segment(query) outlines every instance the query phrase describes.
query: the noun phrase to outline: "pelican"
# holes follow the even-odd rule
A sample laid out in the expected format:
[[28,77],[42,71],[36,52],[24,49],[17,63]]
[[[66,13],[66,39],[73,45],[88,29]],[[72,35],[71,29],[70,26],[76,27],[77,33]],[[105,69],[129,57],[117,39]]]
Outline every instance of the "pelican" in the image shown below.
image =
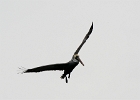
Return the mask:
[[34,72],[38,73],[36,72],[49,71],[54,71],[59,70],[60,71],[64,71],[64,72],[60,78],[63,79],[65,78],[66,83],[68,83],[67,74],[69,79],[70,77],[70,75],[73,70],[79,63],[80,62],[84,67],[84,65],[80,58],[78,54],[80,50],[86,41],[89,37],[92,32],[93,28],[93,21],[92,24],[89,30],[89,31],[84,38],[82,42],[74,53],[71,60],[69,62],[65,63],[61,63],[55,64],[45,65],[37,67],[30,69],[23,68],[25,69],[19,68],[22,69],[22,73],[29,73]]

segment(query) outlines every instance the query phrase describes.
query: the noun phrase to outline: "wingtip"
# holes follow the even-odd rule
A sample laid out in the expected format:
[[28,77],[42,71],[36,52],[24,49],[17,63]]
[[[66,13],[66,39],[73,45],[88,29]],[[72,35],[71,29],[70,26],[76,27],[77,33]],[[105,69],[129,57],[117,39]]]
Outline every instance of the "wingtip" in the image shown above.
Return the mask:
[[93,30],[93,21],[91,27]]
[[19,69],[17,74],[22,74],[26,72],[27,70],[27,69],[21,66],[22,67],[18,67]]

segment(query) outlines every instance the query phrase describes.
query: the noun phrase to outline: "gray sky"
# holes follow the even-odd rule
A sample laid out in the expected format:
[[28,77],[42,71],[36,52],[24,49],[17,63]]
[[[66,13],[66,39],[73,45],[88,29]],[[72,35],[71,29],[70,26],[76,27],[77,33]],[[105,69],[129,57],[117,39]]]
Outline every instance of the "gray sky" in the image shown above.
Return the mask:
[[[73,100],[82,99],[88,100],[89,99],[133,99],[140,99],[140,35],[140,1],[134,0],[95,0],[87,1],[89,0],[43,0],[0,0],[0,71],[0,78],[1,82],[0,89],[0,99],[15,99],[13,100],[27,99],[31,100],[69,99]],[[84,67],[80,64],[76,67],[72,73],[68,84],[65,83],[65,80],[61,80],[60,77],[63,72],[58,71],[27,74],[17,74],[18,67],[33,68],[42,65],[65,62],[69,61],[90,27],[93,20],[94,24],[94,28],[93,32],[88,40],[82,48],[79,54],[85,65]]]

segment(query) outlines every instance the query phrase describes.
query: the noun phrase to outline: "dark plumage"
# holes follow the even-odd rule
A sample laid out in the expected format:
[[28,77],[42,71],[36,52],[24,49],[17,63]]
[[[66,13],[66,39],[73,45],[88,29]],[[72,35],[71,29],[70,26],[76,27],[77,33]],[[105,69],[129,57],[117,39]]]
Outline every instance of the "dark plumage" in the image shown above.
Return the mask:
[[78,54],[81,48],[86,41],[89,37],[92,32],[93,28],[93,22],[89,30],[89,31],[86,35],[79,47],[77,49],[72,57],[72,58],[69,62],[65,63],[56,64],[46,65],[30,69],[25,69],[24,68],[23,73],[38,72],[47,71],[58,70],[63,71],[64,69],[64,74],[62,74],[61,79],[65,79],[64,78],[66,79],[66,83],[68,83],[68,80],[66,75],[69,74],[68,78],[70,78],[70,75],[72,71],[79,63],[79,62],[84,66],[83,62],[81,61],[79,55]]

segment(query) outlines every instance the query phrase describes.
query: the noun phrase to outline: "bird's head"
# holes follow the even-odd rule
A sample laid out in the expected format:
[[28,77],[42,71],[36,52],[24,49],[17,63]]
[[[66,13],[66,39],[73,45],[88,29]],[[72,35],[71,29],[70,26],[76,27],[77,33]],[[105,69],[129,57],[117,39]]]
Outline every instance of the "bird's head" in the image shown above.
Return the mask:
[[74,62],[79,62],[84,66],[83,62],[81,60],[78,54],[75,54],[72,59],[73,59]]

